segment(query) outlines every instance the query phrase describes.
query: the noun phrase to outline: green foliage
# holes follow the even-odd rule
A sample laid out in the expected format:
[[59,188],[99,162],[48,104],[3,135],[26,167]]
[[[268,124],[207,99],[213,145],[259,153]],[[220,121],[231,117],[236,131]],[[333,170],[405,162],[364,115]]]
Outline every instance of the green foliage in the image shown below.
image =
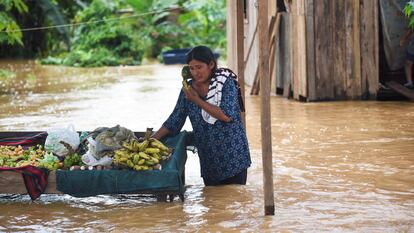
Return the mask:
[[172,14],[167,9],[174,7],[178,7],[178,0],[142,0],[138,1],[134,0],[127,0],[127,2],[134,8],[135,14],[141,14],[134,25],[135,31],[137,32],[137,36],[141,39],[143,45],[146,49],[145,52],[145,56],[150,57],[156,57],[160,53],[161,49],[165,42],[171,40],[170,33],[171,32],[180,30],[177,26],[170,22],[164,19],[167,18]]
[[[64,15],[63,15],[59,9],[58,5],[57,5],[53,3],[49,0],[37,0],[37,4],[42,8],[43,12],[51,23],[53,25],[62,25],[67,24],[67,22]],[[70,39],[68,27],[58,27],[56,29],[61,36],[68,47],[69,49],[70,45]]]
[[[226,45],[226,5],[225,1],[209,0],[204,1],[196,0],[179,1],[177,0],[161,1],[141,0],[142,1],[128,0],[128,2],[134,9],[136,13],[159,11],[166,11],[161,13],[148,14],[136,23],[136,27],[143,28],[140,32],[145,44],[147,48],[146,55],[151,57],[155,57],[164,51],[174,48],[184,48],[202,44],[225,53]],[[177,6],[178,12],[171,9]]]
[[[71,66],[135,65],[140,64],[144,56],[152,58],[159,56],[163,51],[176,48],[186,48],[201,44],[206,45],[225,54],[226,44],[226,1],[210,0],[83,0],[79,1],[63,0],[37,0],[33,1],[15,0],[0,0],[0,53],[23,57],[48,57],[40,61],[44,64],[59,64]],[[51,30],[40,30],[24,32],[24,37],[19,27],[28,28],[42,26],[67,24],[74,23],[74,27],[61,27]],[[131,12],[127,13],[120,13],[118,11],[132,8],[137,17],[121,18],[125,16],[131,16]],[[4,43],[25,45],[25,47],[8,46]],[[64,20],[70,18],[69,22]]]
[[[66,18],[58,4],[67,0],[35,0],[31,1],[17,0],[13,0],[16,4],[10,4],[11,0],[0,0],[0,57],[8,57],[29,58],[45,56],[50,52],[61,51],[67,50],[70,45],[70,35],[68,27],[58,27],[53,29],[31,30],[25,30],[21,31],[21,28],[27,29],[32,28],[36,28],[44,26],[58,25],[67,24]],[[9,27],[6,30],[10,33],[1,32],[5,25]],[[25,3],[23,4],[17,4],[18,1]],[[77,4],[71,3],[75,7]]]
[[[63,59],[49,58],[41,61],[44,64],[50,64],[54,62],[58,62],[63,65],[88,67],[99,66],[130,65],[136,65],[141,63],[144,47],[136,37],[132,31],[131,23],[131,19],[117,20],[110,20],[115,17],[116,5],[99,0],[94,0],[89,7],[77,14],[75,18],[75,23],[81,23],[74,31],[72,46],[72,50]],[[104,19],[108,20],[105,22],[100,22]]]
[[204,1],[190,0],[184,5],[188,12],[179,16],[178,22],[183,30],[182,33],[180,45],[182,47],[190,47],[201,44],[206,45],[214,49],[224,51],[226,47],[226,6],[225,1],[206,0]]
[[6,43],[12,45],[16,43],[23,46],[22,38],[22,34],[19,26],[14,19],[14,18],[10,12],[15,8],[20,14],[27,13],[28,9],[22,0],[2,0],[0,3],[0,43]]
[[[24,14],[29,12],[29,9],[25,3],[21,0],[2,0],[0,3],[0,9],[3,8],[5,10],[0,12],[0,43],[6,42],[12,45],[16,43],[22,46],[24,45],[22,39],[23,35],[20,30],[20,26],[16,22],[12,13],[13,9],[16,9],[19,14]],[[58,6],[50,0],[36,0],[36,4],[43,10],[42,14],[46,16],[52,25],[59,25],[66,24],[63,14],[59,10]],[[56,29],[61,35],[64,39],[67,45],[69,46],[69,30],[65,27],[61,27]]]
[[27,6],[26,6],[22,0],[3,0],[0,4],[4,5],[6,11],[10,11],[14,6],[18,11],[20,13],[27,12],[28,10]]
[[403,10],[404,15],[409,18],[409,24],[408,24],[411,29],[414,29],[414,17],[413,13],[414,7],[414,0],[411,0],[407,2]]

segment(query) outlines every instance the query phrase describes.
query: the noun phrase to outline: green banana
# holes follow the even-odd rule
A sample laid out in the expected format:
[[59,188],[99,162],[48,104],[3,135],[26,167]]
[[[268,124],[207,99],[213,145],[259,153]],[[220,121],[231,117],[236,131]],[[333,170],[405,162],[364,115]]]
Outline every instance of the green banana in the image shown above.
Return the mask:
[[139,156],[142,158],[147,160],[150,159],[150,156],[147,154],[143,152],[139,152]]
[[153,152],[152,157],[158,159],[159,160],[161,158],[159,154],[158,153],[154,153]]
[[159,163],[159,159],[152,157],[151,160],[155,163],[153,164],[158,164]]
[[152,166],[155,165],[154,161],[150,160],[146,160],[144,164],[148,166]]
[[133,157],[133,162],[134,164],[138,164],[138,163],[140,159],[140,158],[139,154],[137,154],[135,153]]
[[122,145],[123,147],[129,150],[133,150],[132,145],[126,142],[123,142]]
[[146,148],[144,151],[144,153],[149,154],[159,153],[160,151],[160,149],[158,148]]
[[139,151],[141,152],[145,151],[145,150],[148,146],[149,144],[149,140],[145,139],[144,141],[139,144]]
[[152,142],[149,144],[153,147],[157,148],[163,151],[167,151],[170,149],[166,146],[160,141],[154,138],[151,138],[150,141]]
[[189,88],[189,84],[188,80],[192,78],[190,67],[188,65],[183,67],[181,73],[183,80],[182,79],[182,84],[184,89],[188,89]]
[[143,165],[144,164],[146,160],[144,159],[140,159],[137,164],[139,165]]
[[134,166],[134,163],[130,160],[125,161],[127,162],[127,166],[131,168],[134,168],[135,164]]

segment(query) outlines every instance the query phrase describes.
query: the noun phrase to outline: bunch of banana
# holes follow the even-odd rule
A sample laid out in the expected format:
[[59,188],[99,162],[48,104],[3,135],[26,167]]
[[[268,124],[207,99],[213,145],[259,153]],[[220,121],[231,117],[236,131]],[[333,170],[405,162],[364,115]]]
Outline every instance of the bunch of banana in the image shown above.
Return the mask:
[[190,67],[187,65],[183,67],[181,73],[183,80],[182,79],[182,84],[184,89],[188,89],[189,87],[189,82],[188,80],[192,78],[191,71],[190,72]]
[[152,169],[160,170],[161,168],[160,162],[163,160],[166,160],[170,157],[172,150],[166,146],[158,140],[154,138],[149,138],[150,134],[147,129],[147,133],[142,142],[138,142],[135,138],[128,142],[125,142],[122,144],[123,148],[115,151],[114,154],[113,163],[118,166],[123,167],[128,167],[128,168],[140,171],[143,170],[154,170]]
[[42,146],[38,145],[34,147],[30,147],[25,150],[20,146],[0,146],[0,167],[19,167],[28,165],[37,166],[39,165],[39,161],[44,155],[44,151]]

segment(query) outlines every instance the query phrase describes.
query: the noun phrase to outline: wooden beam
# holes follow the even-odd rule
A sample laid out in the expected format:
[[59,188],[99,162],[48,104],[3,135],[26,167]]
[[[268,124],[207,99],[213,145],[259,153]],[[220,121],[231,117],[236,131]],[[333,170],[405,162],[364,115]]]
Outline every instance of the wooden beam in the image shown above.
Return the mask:
[[226,2],[227,14],[226,23],[227,45],[227,65],[232,71],[237,72],[237,39],[237,33],[236,29],[237,21],[237,2],[235,1],[228,1]]
[[286,98],[290,98],[292,95],[291,87],[292,73],[293,62],[292,61],[292,48],[293,44],[292,31],[292,18],[293,18],[291,13],[283,13],[282,24],[282,28],[280,36],[281,43],[279,48],[281,52],[280,56],[281,62],[277,63],[280,65],[280,70],[276,72],[281,75],[281,79],[283,84],[283,96]]
[[361,44],[361,72],[362,94],[362,99],[370,99],[375,100],[379,86],[379,77],[378,54],[378,49],[379,47],[378,42],[379,38],[378,25],[378,14],[377,9],[378,5],[378,1],[362,1],[360,23],[361,21]]
[[[278,13],[277,16],[272,16],[270,20],[269,28],[269,32],[270,54],[270,73],[271,77],[269,81],[271,85],[273,81],[276,82],[276,81],[277,80],[272,80],[273,76],[273,71],[275,64],[275,59],[276,43],[275,43],[278,38],[278,33],[280,26],[280,13]],[[259,71],[258,73],[259,66],[257,66],[255,74],[254,79],[250,93],[250,95],[258,95],[260,90],[260,84]],[[253,39],[252,42],[249,48],[248,55],[245,64],[246,64],[249,55],[254,41]],[[254,37],[256,36],[258,25],[257,25],[254,32]],[[276,89],[276,83],[274,85]]]
[[360,24],[360,0],[353,0],[351,1],[345,1],[345,10],[346,14],[345,18],[346,28],[347,33],[346,34],[346,52],[347,56],[346,67],[346,82],[347,88],[346,92],[348,99],[360,99],[362,94],[361,83],[361,59]]
[[258,95],[259,93],[260,87],[259,70],[260,69],[256,68],[255,76],[253,77],[255,77],[253,83],[250,93],[250,95]]
[[297,44],[297,51],[296,55],[297,67],[297,76],[295,77],[297,81],[298,99],[299,101],[301,97],[308,98],[307,87],[307,59],[306,61],[307,55],[306,45],[307,41],[306,28],[305,21],[306,23],[305,14],[305,0],[296,0],[297,6],[297,13],[296,18],[297,22],[296,27],[297,25],[297,36],[298,40],[296,40]]
[[[334,97],[332,77],[333,69],[332,62],[333,52],[332,47],[333,41],[332,43],[333,37],[332,33],[333,27],[331,17],[330,15],[334,13],[331,12],[332,6],[334,1],[330,0],[321,0],[317,1],[314,1],[314,10],[313,8],[314,16],[314,51],[315,55],[314,59],[315,65],[315,94],[314,96],[315,100],[322,100],[333,99]],[[346,4],[349,1],[345,1]],[[348,35],[347,38],[348,41]]]
[[353,13],[354,11],[353,20],[353,50],[354,58],[355,80],[355,86],[353,89],[352,98],[356,98],[361,99],[362,90],[361,69],[361,42],[360,37],[361,39],[360,32],[360,0],[353,0]]
[[270,97],[269,74],[269,39],[268,16],[268,0],[259,0],[258,9],[258,24],[259,46],[259,75],[261,79],[260,83],[261,109],[261,130],[262,152],[263,179],[264,191],[264,205],[265,215],[274,215],[275,208],[274,207],[273,178],[273,174],[272,151],[270,111]]
[[250,57],[250,56],[254,43],[257,32],[258,24],[256,24],[255,29],[253,33],[251,43],[250,41],[249,47],[247,51],[247,54],[244,60],[245,60],[245,66],[248,61]]
[[292,97],[291,96],[291,80],[289,76],[285,81],[284,79],[285,83],[284,81],[283,93],[283,97],[288,98]]
[[333,27],[332,34],[332,42],[330,45],[332,48],[332,78],[333,98],[337,100],[347,98],[346,89],[347,91],[347,75],[346,77],[347,71],[346,72],[347,62],[347,42],[346,38],[347,32],[346,22],[345,1],[332,1],[330,18]]
[[379,17],[375,17],[379,14],[379,3],[378,1],[374,1],[374,10],[373,8],[375,18],[374,21],[374,35],[375,40],[374,45],[374,55],[375,59],[374,60],[374,64],[376,68],[374,75],[375,80],[374,81],[374,85],[370,84],[369,91],[370,89],[370,94],[375,93],[375,100],[379,89],[379,40]]
[[276,74],[275,70],[276,64],[276,50],[277,42],[279,38],[280,23],[281,13],[276,13],[276,17],[272,16],[272,19],[276,18],[275,21],[274,25],[271,27],[272,29],[270,32],[271,37],[270,38],[270,77],[271,93],[277,94],[276,93]]
[[[245,86],[244,71],[245,67],[244,60],[244,1],[242,0],[237,0],[237,17],[236,15],[237,21],[236,33],[237,35],[237,47],[236,45],[237,51],[237,68],[238,80],[240,85],[242,98],[244,103],[247,103],[243,100],[245,100]],[[246,128],[246,118],[245,113],[242,113],[241,117],[245,128]]]
[[307,57],[306,55],[307,62],[306,60],[307,66],[307,85],[308,101],[315,101],[317,98],[316,92],[315,67],[315,40],[314,19],[315,21],[314,14],[314,0],[308,0],[306,3],[306,23],[305,21],[306,27],[306,51]]
[[[273,15],[270,19],[269,27],[269,31],[270,55],[270,77],[269,82],[270,86],[272,82],[272,75],[273,75],[272,71],[274,64],[274,55],[275,57],[274,50],[275,50],[274,47],[275,46],[274,41],[274,29],[276,21],[276,17],[274,16]],[[258,73],[259,66],[257,66],[253,83],[250,94],[253,95],[258,95],[260,90],[260,82],[259,71]],[[257,26],[255,30],[256,33],[257,31]]]

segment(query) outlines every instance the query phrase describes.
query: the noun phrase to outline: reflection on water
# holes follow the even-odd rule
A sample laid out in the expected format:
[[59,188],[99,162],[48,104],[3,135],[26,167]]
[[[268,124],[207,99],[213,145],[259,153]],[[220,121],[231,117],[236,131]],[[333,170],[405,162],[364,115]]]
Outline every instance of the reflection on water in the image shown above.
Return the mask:
[[[271,97],[272,115],[272,135],[275,201],[276,216],[264,216],[260,140],[260,98],[246,95],[247,119],[247,131],[251,148],[253,164],[249,170],[248,185],[242,186],[204,187],[200,176],[197,156],[190,153],[186,166],[186,177],[187,189],[183,203],[177,198],[171,203],[158,203],[155,198],[119,195],[84,198],[74,198],[67,195],[44,195],[32,204],[28,196],[0,196],[0,231],[17,232],[40,231],[125,231],[158,232],[174,231],[187,232],[356,232],[414,232],[414,104],[406,102],[341,102],[301,103],[277,97]],[[50,127],[73,123],[78,130],[90,130],[100,126],[111,126],[118,124],[140,132],[147,127],[159,128],[174,106],[180,86],[180,66],[149,65],[140,67],[125,67],[90,69],[62,68],[15,62],[13,66],[18,71],[17,78],[23,72],[33,73],[37,81],[45,84],[26,92],[3,92],[0,98],[0,130],[44,130]],[[186,124],[186,129],[191,129],[190,125]]]

